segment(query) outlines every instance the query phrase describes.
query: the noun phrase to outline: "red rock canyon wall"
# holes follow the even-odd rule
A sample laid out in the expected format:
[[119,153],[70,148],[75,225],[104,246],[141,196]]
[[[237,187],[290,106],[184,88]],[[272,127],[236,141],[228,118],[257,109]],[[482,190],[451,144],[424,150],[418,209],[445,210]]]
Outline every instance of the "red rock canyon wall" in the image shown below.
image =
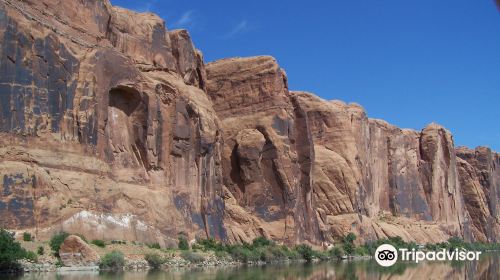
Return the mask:
[[250,241],[259,235],[287,244],[334,242],[350,231],[360,236],[357,242],[396,235],[420,243],[444,241],[452,235],[471,240],[497,242],[500,231],[499,187],[500,181],[500,156],[487,148],[455,148],[451,133],[435,123],[420,131],[400,129],[381,120],[369,119],[360,105],[324,100],[310,93],[289,91],[286,74],[272,57],[231,58],[204,64],[202,53],[195,48],[186,30],[167,31],[163,20],[151,13],[137,13],[111,5],[108,1],[0,0],[0,175],[3,181],[0,191],[0,227],[32,232],[42,239],[62,230],[84,234],[88,238],[136,240],[142,242],[157,242],[164,246],[175,246],[178,235],[203,238],[212,237],[229,242]]

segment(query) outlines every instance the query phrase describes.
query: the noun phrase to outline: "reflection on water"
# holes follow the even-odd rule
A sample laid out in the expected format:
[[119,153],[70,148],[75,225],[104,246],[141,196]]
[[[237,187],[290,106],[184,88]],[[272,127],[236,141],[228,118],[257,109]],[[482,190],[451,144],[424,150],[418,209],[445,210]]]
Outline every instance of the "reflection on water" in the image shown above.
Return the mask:
[[417,264],[411,263],[397,263],[393,266],[388,268],[381,267],[373,260],[348,262],[309,264],[271,265],[259,267],[217,268],[195,269],[175,269],[167,271],[151,272],[147,273],[143,272],[129,272],[118,274],[114,273],[82,272],[28,274],[20,277],[9,277],[5,279],[14,280],[56,279],[65,280],[181,280],[187,279],[212,280],[236,280],[277,279],[290,280],[357,279],[361,280],[370,279],[468,279],[500,279],[500,254],[482,254],[480,261],[464,262],[425,262]]

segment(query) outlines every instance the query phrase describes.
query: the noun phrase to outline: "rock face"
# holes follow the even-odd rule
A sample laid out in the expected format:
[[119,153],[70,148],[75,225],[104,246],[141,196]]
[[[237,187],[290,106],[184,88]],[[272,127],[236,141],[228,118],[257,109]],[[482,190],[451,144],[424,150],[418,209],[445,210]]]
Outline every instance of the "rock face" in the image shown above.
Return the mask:
[[500,206],[498,202],[500,198],[500,155],[485,147],[477,147],[474,151],[465,147],[458,147],[456,151],[458,158],[458,164],[460,179],[465,204],[473,222],[473,232],[474,239],[486,242],[499,242],[500,230]]
[[379,120],[368,119],[363,109],[357,104],[346,104],[339,101],[325,101],[308,93],[294,92],[293,96],[307,116],[315,153],[315,161],[313,172],[314,203],[320,226],[327,240],[332,240],[346,232],[353,231],[365,239],[371,239],[397,235],[407,239],[419,242],[444,240],[448,235],[460,235],[468,239],[468,215],[464,208],[458,176],[452,138],[450,132],[435,124],[429,125],[420,132],[400,129]]
[[319,238],[317,223],[313,213],[311,179],[311,150],[309,146],[309,135],[299,130],[304,124],[304,119],[297,119],[297,114],[288,93],[286,76],[273,58],[265,57],[241,58],[222,60],[206,65],[207,79],[207,91],[212,100],[214,108],[221,121],[224,143],[222,154],[222,164],[224,183],[226,189],[226,222],[229,241],[250,241],[260,235],[284,242],[313,241]]
[[60,259],[65,266],[95,266],[99,264],[100,258],[98,254],[87,244],[79,237],[74,235],[69,235],[64,241],[61,245],[59,252]]
[[203,238],[212,237],[229,242],[248,242],[259,236],[290,244],[333,242],[352,231],[359,235],[358,242],[392,236],[422,243],[443,241],[453,235],[469,240],[499,241],[499,155],[485,148],[455,150],[451,133],[439,125],[431,124],[421,131],[400,129],[383,121],[370,119],[360,105],[324,100],[309,93],[289,91],[286,74],[271,56],[225,59],[206,64],[185,30],[168,31],[163,20],[151,13],[137,13],[113,6],[107,1],[1,0],[0,8],[0,175],[3,180],[0,192],[0,227],[31,230],[43,239],[61,230],[82,234],[90,239],[129,240],[175,247],[178,235]]
[[35,228],[38,235],[47,236],[58,230],[81,233],[89,238],[138,240],[144,242],[158,242],[164,246],[176,244],[178,234],[185,233],[194,236],[225,238],[220,161],[221,134],[216,114],[203,88],[203,66],[201,55],[194,48],[186,31],[167,32],[163,20],[152,14],[139,14],[109,5],[108,1],[45,1],[0,1],[0,64],[0,133],[0,174],[3,179],[3,190],[0,205],[0,226],[11,228]]

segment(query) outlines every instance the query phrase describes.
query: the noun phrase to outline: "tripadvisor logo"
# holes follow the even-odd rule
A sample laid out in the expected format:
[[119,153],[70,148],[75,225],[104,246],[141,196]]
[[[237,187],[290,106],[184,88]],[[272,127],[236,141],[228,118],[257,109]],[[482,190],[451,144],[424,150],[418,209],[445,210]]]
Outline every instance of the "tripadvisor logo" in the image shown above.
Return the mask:
[[398,256],[397,251],[395,247],[389,244],[381,244],[376,250],[375,255],[375,259],[378,264],[382,266],[387,267],[391,266],[395,264],[398,258]]
[[423,261],[446,261],[444,260],[453,261],[478,260],[481,253],[480,251],[468,251],[464,249],[457,249],[450,251],[444,249],[437,251],[423,251],[412,249],[401,248],[398,250],[393,246],[389,244],[382,244],[377,249],[374,256],[377,263],[382,266],[387,267],[394,265],[397,261],[399,256],[400,261],[412,261],[416,263]]

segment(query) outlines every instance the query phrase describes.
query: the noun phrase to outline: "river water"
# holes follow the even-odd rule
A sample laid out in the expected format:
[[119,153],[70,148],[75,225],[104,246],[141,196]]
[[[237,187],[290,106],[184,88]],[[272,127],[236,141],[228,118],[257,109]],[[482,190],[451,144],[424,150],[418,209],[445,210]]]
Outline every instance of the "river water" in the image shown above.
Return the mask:
[[263,266],[224,268],[185,269],[172,269],[168,271],[146,272],[127,272],[121,273],[77,272],[55,273],[25,274],[24,276],[10,277],[0,275],[0,279],[17,280],[47,280],[51,279],[66,280],[182,280],[186,279],[193,280],[261,280],[273,280],[277,279],[290,280],[355,279],[361,280],[370,279],[389,279],[393,280],[400,279],[445,279],[449,280],[460,279],[500,279],[500,254],[490,254],[482,254],[479,261],[459,262],[423,262],[418,264],[399,262],[388,268],[381,267],[373,260],[365,260],[334,262],[325,262],[310,264],[269,265]]

